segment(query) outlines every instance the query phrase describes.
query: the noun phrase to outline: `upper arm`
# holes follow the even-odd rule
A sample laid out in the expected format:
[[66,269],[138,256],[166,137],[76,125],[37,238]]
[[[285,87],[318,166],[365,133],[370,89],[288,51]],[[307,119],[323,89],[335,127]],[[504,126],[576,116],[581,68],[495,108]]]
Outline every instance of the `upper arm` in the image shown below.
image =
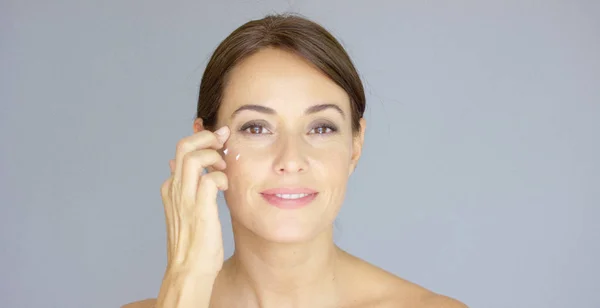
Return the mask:
[[122,308],[154,308],[156,303],[156,299],[145,299],[147,300],[138,301],[126,304],[121,307]]

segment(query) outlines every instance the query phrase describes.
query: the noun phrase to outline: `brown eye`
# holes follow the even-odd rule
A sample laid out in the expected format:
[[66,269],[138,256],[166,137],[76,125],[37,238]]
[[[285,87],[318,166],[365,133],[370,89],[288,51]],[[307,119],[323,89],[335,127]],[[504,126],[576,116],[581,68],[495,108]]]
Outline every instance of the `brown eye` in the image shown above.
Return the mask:
[[262,131],[262,127],[254,126],[250,128],[249,127],[250,133],[255,134],[260,134]]
[[330,131],[330,129],[325,127],[320,127],[315,130],[315,132],[318,134],[322,134],[326,133]]
[[322,125],[314,128],[308,133],[311,134],[317,134],[319,135],[328,134],[332,133],[336,131],[336,128],[328,125]]
[[250,122],[241,127],[240,130],[241,131],[247,134],[252,135],[256,135],[269,134],[270,132],[262,123]]
[[246,132],[247,132],[250,134],[262,134],[266,133],[267,130],[263,127],[259,125],[253,125],[253,126],[246,128]]

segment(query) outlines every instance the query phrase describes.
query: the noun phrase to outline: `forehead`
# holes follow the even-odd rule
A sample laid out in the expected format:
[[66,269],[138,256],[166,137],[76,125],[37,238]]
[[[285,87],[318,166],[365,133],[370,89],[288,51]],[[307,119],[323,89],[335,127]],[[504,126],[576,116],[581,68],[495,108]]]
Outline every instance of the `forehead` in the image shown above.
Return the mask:
[[224,90],[221,109],[223,115],[229,114],[242,105],[249,104],[258,104],[267,106],[277,110],[298,108],[303,110],[312,105],[327,103],[335,104],[349,113],[349,98],[346,92],[328,77],[301,57],[289,52],[273,48],[266,48],[241,61],[230,73]]

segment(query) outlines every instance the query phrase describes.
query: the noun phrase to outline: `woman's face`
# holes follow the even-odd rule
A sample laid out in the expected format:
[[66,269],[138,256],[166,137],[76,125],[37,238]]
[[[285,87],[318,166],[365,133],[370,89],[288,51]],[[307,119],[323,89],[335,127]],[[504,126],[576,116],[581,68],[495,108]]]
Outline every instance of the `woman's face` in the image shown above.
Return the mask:
[[353,171],[361,152],[365,121],[361,120],[360,134],[353,135],[349,97],[344,90],[300,57],[278,49],[267,48],[245,59],[230,72],[218,116],[218,127],[226,125],[231,129],[231,136],[225,144],[226,173],[229,181],[229,188],[224,194],[234,222],[241,225],[267,240],[278,242],[296,242],[310,239],[331,226],[343,201],[349,176]]

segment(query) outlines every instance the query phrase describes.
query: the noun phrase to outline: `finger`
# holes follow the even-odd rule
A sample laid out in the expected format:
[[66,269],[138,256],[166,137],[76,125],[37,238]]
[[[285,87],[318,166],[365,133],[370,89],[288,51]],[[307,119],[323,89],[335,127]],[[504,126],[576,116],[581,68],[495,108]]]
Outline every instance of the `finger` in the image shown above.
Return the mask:
[[181,182],[182,178],[183,158],[186,154],[195,150],[207,148],[220,149],[229,136],[229,129],[225,126],[218,130],[219,133],[223,133],[221,136],[207,130],[201,131],[190,136],[183,138],[177,143],[175,159],[175,167],[174,178],[176,182]]
[[196,196],[196,203],[202,210],[206,218],[209,218],[209,221],[218,220],[218,214],[216,201],[218,190],[228,190],[228,177],[221,171],[215,171],[205,175],[200,179]]
[[[173,219],[174,215],[174,211],[173,206],[170,195],[171,193],[171,186],[173,177],[171,175],[161,186],[161,193],[164,209],[166,227],[167,235],[167,247],[170,247],[171,243],[177,242],[177,234],[178,222]],[[171,258],[170,250],[167,248],[167,259],[170,260]]]
[[226,162],[223,157],[223,163],[220,163],[220,162],[213,165],[210,165],[204,168],[207,169],[203,172],[206,173],[207,173],[215,171],[215,170],[222,171],[226,169]]
[[165,217],[167,221],[167,222],[172,218],[172,214],[173,214],[172,210],[170,207],[170,195],[169,197],[170,192],[172,177],[170,177],[170,178],[163,182],[161,186],[161,195],[164,207],[165,213]]
[[169,164],[171,175],[173,175],[175,170],[175,160],[171,159],[169,162]]
[[182,180],[181,184],[182,192],[182,197],[192,205],[196,198],[196,191],[197,191],[200,179],[206,175],[202,175],[204,169],[210,166],[221,170],[225,168],[226,164],[224,160],[216,150],[210,149],[204,149],[187,153],[183,160]]

